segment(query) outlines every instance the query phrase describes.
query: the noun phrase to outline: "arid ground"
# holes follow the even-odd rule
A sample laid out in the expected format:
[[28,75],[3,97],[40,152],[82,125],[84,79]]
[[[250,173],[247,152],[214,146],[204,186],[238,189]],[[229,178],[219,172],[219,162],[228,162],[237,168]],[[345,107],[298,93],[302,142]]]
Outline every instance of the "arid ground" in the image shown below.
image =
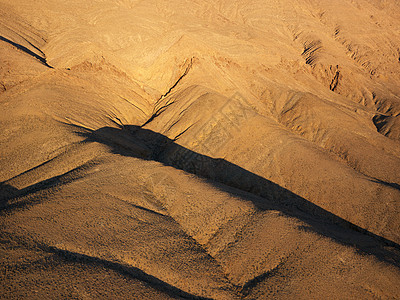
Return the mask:
[[400,2],[396,0],[147,0],[0,0],[0,299],[396,299],[400,299]]

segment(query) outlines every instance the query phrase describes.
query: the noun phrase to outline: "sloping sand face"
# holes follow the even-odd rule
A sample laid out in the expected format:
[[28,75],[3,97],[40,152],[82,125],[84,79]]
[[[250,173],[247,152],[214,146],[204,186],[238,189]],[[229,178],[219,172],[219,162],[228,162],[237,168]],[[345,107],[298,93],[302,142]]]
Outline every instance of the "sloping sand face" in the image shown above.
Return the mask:
[[106,1],[0,0],[0,226],[1,295],[5,298],[238,299],[316,298],[341,299],[398,298],[400,293],[400,11],[397,1],[362,0],[358,1],[224,1],[148,1],[110,0]]

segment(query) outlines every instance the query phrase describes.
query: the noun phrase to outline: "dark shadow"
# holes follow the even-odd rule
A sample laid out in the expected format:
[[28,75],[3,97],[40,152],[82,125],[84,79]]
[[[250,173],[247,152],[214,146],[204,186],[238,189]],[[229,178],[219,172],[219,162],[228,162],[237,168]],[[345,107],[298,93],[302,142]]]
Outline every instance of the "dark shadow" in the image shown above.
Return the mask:
[[140,269],[135,267],[123,265],[123,264],[82,254],[60,249],[55,247],[43,246],[41,248],[47,252],[53,253],[65,260],[72,262],[76,262],[90,265],[102,267],[112,270],[122,275],[139,280],[146,283],[151,287],[166,294],[170,297],[177,299],[192,299],[205,300],[212,299],[194,295],[186,292],[159,279],[158,278],[146,273]]
[[380,132],[387,123],[390,118],[390,116],[382,115],[384,114],[376,114],[373,118],[372,120],[374,124],[377,129],[378,132]]
[[10,212],[16,209],[21,209],[40,203],[44,200],[42,197],[25,197],[31,194],[40,192],[40,191],[52,188],[56,189],[60,186],[71,182],[84,176],[80,172],[89,166],[83,165],[60,175],[39,182],[30,186],[26,187],[22,189],[18,189],[4,182],[0,183],[0,215],[6,213]]
[[400,245],[383,237],[377,235],[339,217],[280,186],[223,159],[215,159],[195,152],[181,146],[161,134],[136,126],[126,126],[119,128],[105,127],[92,132],[88,132],[77,126],[77,133],[86,137],[86,142],[99,142],[109,146],[115,154],[157,161],[169,166],[206,178],[211,184],[224,191],[252,201],[259,210],[276,210],[305,222],[309,226],[304,226],[299,229],[315,232],[335,240],[342,244],[354,246],[361,252],[365,254],[372,254],[379,259],[400,267]]
[[380,184],[396,189],[400,191],[400,185],[396,183],[383,181],[376,178],[374,178],[369,181]]
[[19,192],[20,191],[16,188],[10,185],[3,182],[1,183],[0,184],[0,211],[5,207],[7,206],[9,200],[17,196]]
[[38,60],[44,65],[49,68],[54,68],[47,64],[47,62],[46,59],[40,56],[27,48],[26,47],[12,41],[2,36],[0,36],[0,40],[5,42],[13,46],[29,55]]

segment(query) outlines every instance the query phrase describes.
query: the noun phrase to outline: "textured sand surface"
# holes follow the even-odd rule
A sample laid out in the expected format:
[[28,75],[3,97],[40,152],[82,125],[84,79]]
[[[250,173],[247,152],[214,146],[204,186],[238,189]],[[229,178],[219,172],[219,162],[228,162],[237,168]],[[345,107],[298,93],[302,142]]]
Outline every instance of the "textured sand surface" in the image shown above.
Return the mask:
[[190,1],[80,0],[0,0],[0,294],[1,298],[57,299],[64,298],[97,299],[393,299],[400,297],[400,3],[396,0],[285,0],[281,1],[241,0]]

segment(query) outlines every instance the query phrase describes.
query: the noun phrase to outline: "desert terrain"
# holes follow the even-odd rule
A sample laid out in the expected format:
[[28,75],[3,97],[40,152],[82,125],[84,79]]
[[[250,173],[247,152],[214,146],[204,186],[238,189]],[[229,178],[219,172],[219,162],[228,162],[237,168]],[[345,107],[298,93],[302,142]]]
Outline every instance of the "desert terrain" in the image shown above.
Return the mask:
[[148,0],[0,0],[0,299],[400,299],[400,3],[396,0],[229,0]]

